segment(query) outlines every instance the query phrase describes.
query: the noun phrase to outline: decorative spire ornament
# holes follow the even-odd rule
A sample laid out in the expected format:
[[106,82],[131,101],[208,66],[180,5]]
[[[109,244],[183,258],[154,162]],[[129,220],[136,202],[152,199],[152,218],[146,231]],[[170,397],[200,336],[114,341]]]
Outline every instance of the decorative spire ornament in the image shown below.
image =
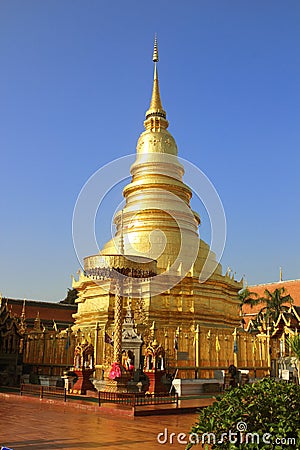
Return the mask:
[[26,300],[25,298],[23,302],[22,312],[20,318],[20,330],[22,334],[24,334],[26,330],[26,316],[25,312]]
[[151,129],[155,130],[168,127],[168,122],[166,119],[166,113],[163,109],[161,100],[160,96],[158,75],[157,66],[158,60],[159,62],[158,49],[157,37],[155,34],[154,44],[153,55],[152,59],[154,64],[154,72],[152,93],[149,110],[146,113],[146,119],[144,123],[146,129],[152,128]]
[[158,62],[159,61],[158,50],[157,39],[157,35],[155,34],[154,44],[153,57],[153,59],[152,57],[154,63]]

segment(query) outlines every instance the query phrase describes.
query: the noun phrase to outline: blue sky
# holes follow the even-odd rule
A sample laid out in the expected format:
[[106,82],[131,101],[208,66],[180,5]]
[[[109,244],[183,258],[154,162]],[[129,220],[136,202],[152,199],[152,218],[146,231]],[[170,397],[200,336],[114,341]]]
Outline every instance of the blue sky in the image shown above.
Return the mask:
[[[227,242],[222,262],[224,270],[230,266],[240,279],[244,273],[249,283],[271,282],[278,279],[280,265],[285,279],[300,278],[299,196],[300,92],[300,5],[298,1],[180,1],[148,3],[138,1],[52,0],[44,1],[2,0],[0,4],[0,99],[1,197],[0,290],[4,296],[55,301],[63,298],[79,265],[72,244],[71,224],[74,205],[81,188],[94,171],[111,160],[134,152],[137,138],[143,129],[144,114],[149,104],[152,78],[152,47],[154,31],[158,33],[160,54],[159,73],[162,100],[170,122],[169,130],[175,138],[179,148],[179,155],[197,165],[213,182],[224,204],[228,227]],[[110,231],[110,215],[122,198],[120,186],[106,203],[97,232],[100,245],[108,239]],[[195,202],[194,206],[202,215],[201,235],[208,241],[210,236],[208,219],[202,206]]]

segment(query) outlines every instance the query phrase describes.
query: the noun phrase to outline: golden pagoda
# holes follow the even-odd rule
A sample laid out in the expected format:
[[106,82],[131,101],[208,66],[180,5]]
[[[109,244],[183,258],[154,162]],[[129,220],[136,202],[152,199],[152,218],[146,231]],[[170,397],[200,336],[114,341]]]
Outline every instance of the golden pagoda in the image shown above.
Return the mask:
[[[193,191],[183,182],[184,166],[179,162],[176,142],[167,129],[169,125],[161,102],[157,65],[159,58],[156,38],[153,55],[154,75],[151,102],[144,121],[145,130],[139,137],[136,149],[136,159],[131,168],[131,182],[124,188],[123,193],[126,203],[123,209],[115,214],[116,236],[106,243],[99,254],[85,258],[84,270],[73,283],[78,292],[78,311],[75,315],[74,332],[94,342],[96,369],[112,362],[113,350],[105,337],[112,336],[114,329],[114,292],[113,281],[95,276],[89,277],[91,270],[105,259],[110,267],[120,267],[127,255],[143,258],[147,269],[158,272],[156,276],[139,284],[129,282],[124,293],[123,311],[130,303],[138,330],[143,336],[146,348],[150,327],[155,322],[156,338],[164,347],[167,359],[182,367],[227,365],[232,359],[232,333],[239,324],[239,302],[237,293],[242,287],[242,282],[237,282],[228,272],[222,276],[222,267],[217,262],[207,243],[200,239],[198,229],[201,217],[189,207]],[[205,282],[198,282],[204,267],[213,273]],[[218,346],[212,341],[212,335],[217,338]]]

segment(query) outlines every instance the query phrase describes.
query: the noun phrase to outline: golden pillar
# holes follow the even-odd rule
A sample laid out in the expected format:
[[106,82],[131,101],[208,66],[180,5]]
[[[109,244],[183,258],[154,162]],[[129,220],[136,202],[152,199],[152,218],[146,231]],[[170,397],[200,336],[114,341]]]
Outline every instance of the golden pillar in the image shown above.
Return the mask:
[[271,367],[271,362],[270,345],[270,332],[271,328],[269,325],[267,328],[267,339],[266,337],[267,343],[267,363],[268,367]]
[[285,357],[286,355],[286,343],[285,334],[285,330],[282,335],[282,356]]
[[121,365],[122,361],[122,321],[123,298],[120,291],[120,286],[116,287],[115,299],[114,322],[114,362],[115,362]]
[[94,355],[95,359],[94,363],[96,367],[97,361],[98,346],[98,342],[99,326],[99,322],[97,321],[95,326],[95,330],[94,345]]
[[234,340],[233,344],[233,348],[234,366],[237,367],[238,367],[238,349],[237,334],[237,330],[236,327],[233,333]]
[[200,342],[200,327],[198,323],[195,332],[195,360],[197,369],[199,368],[200,364],[200,358],[201,354],[200,353],[201,349]]

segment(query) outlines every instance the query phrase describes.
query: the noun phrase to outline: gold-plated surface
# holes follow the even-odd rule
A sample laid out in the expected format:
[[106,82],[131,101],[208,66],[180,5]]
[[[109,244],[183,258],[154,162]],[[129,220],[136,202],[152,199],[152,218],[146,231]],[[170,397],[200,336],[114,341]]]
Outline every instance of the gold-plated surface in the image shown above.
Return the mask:
[[[222,276],[222,266],[218,264],[212,276],[204,283],[199,283],[199,276],[207,258],[211,264],[215,264],[215,256],[210,250],[209,245],[200,239],[198,231],[200,220],[199,215],[193,212],[190,206],[192,191],[183,181],[184,169],[177,157],[177,145],[172,135],[167,131],[168,123],[161,102],[156,64],[158,60],[157,40],[155,41],[153,58],[154,64],[154,77],[151,101],[144,124],[146,130],[140,135],[137,145],[136,159],[131,168],[132,180],[123,190],[126,203],[122,212],[118,212],[114,219],[117,231],[115,237],[105,244],[100,255],[85,257],[85,269],[96,264],[104,255],[130,254],[157,260],[157,272],[161,274],[173,267],[171,275],[175,281],[174,286],[164,290],[160,295],[151,296],[151,285],[154,281],[143,283],[141,294],[146,321],[137,325],[147,341],[147,325],[155,319],[157,326],[157,339],[164,344],[167,354],[174,359],[174,339],[179,328],[179,351],[188,355],[182,365],[207,365],[215,355],[221,365],[234,359],[231,344],[227,348],[220,338],[232,339],[233,330],[239,326],[239,303],[237,295],[243,284],[227,274]],[[110,294],[109,280],[96,284],[89,278],[82,275],[72,283],[79,293],[78,312],[75,316],[76,321],[74,329],[93,330],[97,321],[101,329],[109,332],[113,332],[114,316],[114,296]],[[203,337],[211,328],[220,340],[221,350],[215,354],[210,347],[210,341]],[[107,344],[101,348],[102,354],[97,355],[97,360],[101,365],[113,361],[112,348]],[[126,291],[127,300],[124,296],[124,305],[132,296],[132,309],[137,308],[138,302],[136,292]],[[190,262],[191,251],[195,251],[195,258]],[[119,260],[120,267],[126,261]]]
[[150,106],[146,113],[146,119],[144,123],[146,129],[156,130],[165,129],[168,127],[168,122],[166,119],[166,113],[163,109],[160,94],[158,76],[157,66],[158,58],[158,53],[157,38],[155,37],[153,56],[154,68],[154,75],[152,93],[150,104]]
[[84,267],[85,271],[95,268],[111,268],[109,269],[118,268],[139,269],[146,271],[156,273],[156,262],[152,259],[142,256],[115,254],[101,255],[103,254],[97,254],[84,258]]
[[155,62],[154,71],[154,76],[153,85],[152,96],[149,111],[158,112],[164,112],[163,109],[160,96],[159,86],[157,68],[156,64]]
[[115,299],[114,322],[114,362],[115,362],[121,365],[122,361],[122,328],[123,318],[122,314],[123,308],[123,299],[121,294],[120,291],[115,293]]

